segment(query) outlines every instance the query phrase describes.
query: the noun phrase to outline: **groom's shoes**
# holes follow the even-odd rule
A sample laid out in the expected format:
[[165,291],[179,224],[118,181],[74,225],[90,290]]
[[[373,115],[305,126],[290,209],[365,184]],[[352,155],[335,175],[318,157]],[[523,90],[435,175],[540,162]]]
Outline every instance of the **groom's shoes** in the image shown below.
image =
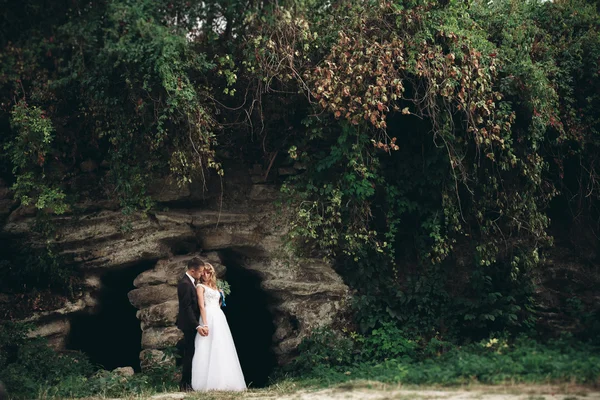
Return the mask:
[[192,385],[180,385],[180,391],[183,392],[192,392],[193,390],[191,386]]

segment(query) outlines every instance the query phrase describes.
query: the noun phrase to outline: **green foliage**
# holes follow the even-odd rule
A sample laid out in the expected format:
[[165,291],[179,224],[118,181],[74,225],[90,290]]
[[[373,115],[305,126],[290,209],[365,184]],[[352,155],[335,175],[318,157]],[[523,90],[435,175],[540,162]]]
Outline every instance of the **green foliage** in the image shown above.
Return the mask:
[[[347,282],[358,291],[355,303],[359,325],[364,332],[390,319],[431,338],[438,332],[449,340],[467,334],[476,339],[498,330],[526,331],[533,327],[533,273],[543,260],[544,247],[552,245],[547,210],[561,190],[578,191],[578,204],[572,207],[597,221],[595,146],[598,138],[598,118],[588,106],[598,106],[599,15],[596,9],[584,2],[503,2],[437,2],[423,1],[388,3],[352,2],[329,10],[279,9],[273,24],[259,29],[254,39],[256,60],[263,73],[276,77],[283,87],[305,94],[309,107],[300,132],[285,141],[290,160],[306,166],[306,173],[288,180],[282,191],[297,213],[289,237],[304,250],[334,259]],[[590,197],[581,192],[580,180],[588,182]],[[568,179],[563,156],[571,158]]]
[[40,290],[49,289],[61,294],[71,294],[74,288],[75,274],[72,266],[64,262],[63,258],[56,254],[56,247],[51,244],[41,248],[31,248],[29,245],[6,241],[10,245],[0,251],[0,286],[3,292],[10,292],[23,293],[35,289]]
[[370,334],[364,339],[363,356],[366,360],[384,360],[388,358],[394,358],[405,357],[414,358],[419,344],[415,341],[407,338],[405,333],[400,330],[395,324],[389,322],[383,324],[378,328],[372,330]]
[[176,347],[167,347],[169,348],[162,349],[163,355],[161,359],[153,359],[147,352],[146,361],[146,367],[143,372],[145,384],[145,386],[154,390],[175,390],[179,385],[181,369],[174,361],[176,358],[181,357]]
[[299,356],[294,360],[293,371],[299,372],[308,371],[318,365],[330,367],[350,365],[355,361],[358,355],[360,336],[347,337],[326,328],[314,330],[312,335],[304,339],[298,348],[299,352]]
[[[156,176],[173,174],[181,184],[187,184],[194,179],[204,180],[204,169],[214,169],[221,175],[220,165],[214,160],[215,122],[206,107],[209,103],[205,95],[212,89],[204,82],[213,65],[197,45],[187,37],[190,22],[183,24],[172,11],[174,5],[162,6],[160,1],[148,1],[134,3],[117,2],[91,3],[71,8],[56,5],[45,18],[55,21],[53,26],[37,25],[35,12],[30,20],[24,21],[19,33],[13,31],[1,32],[6,37],[0,83],[0,91],[15,100],[2,105],[1,118],[6,118],[9,111],[12,128],[3,147],[8,149],[16,183],[14,187],[20,200],[25,204],[31,202],[39,208],[53,208],[58,214],[65,211],[65,192],[80,189],[71,187],[69,178],[78,172],[83,161],[108,165],[108,171],[102,173],[104,190],[93,188],[96,196],[117,197],[123,206],[146,210],[153,205],[146,192],[148,180]],[[177,5],[178,13],[197,14],[199,5],[187,3]]]
[[489,341],[485,341],[475,345],[450,351],[437,359],[428,359],[420,362],[410,363],[395,360],[374,366],[363,375],[365,378],[377,376],[383,381],[419,384],[431,383],[446,384],[462,384],[472,382],[488,384],[496,384],[508,382],[556,382],[567,382],[590,383],[595,381],[600,374],[597,364],[599,357],[596,348],[577,348],[561,349],[552,344],[541,345],[532,341],[518,342],[505,348],[494,346],[488,347]]
[[65,196],[61,189],[56,187],[56,182],[44,180],[47,173],[46,166],[46,159],[52,157],[52,144],[55,131],[51,122],[44,111],[37,107],[30,107],[26,102],[22,101],[14,105],[11,117],[11,124],[13,129],[17,134],[13,139],[4,145],[4,150],[12,163],[16,181],[12,188],[17,198],[25,205],[34,204],[37,209],[50,209],[57,214],[61,214],[66,211]]
[[[304,367],[301,371],[303,381],[318,384],[328,384],[358,379],[374,380],[397,384],[434,384],[451,385],[473,383],[497,384],[509,382],[547,383],[576,382],[585,384],[595,382],[600,375],[600,353],[597,347],[566,339],[552,341],[544,344],[525,338],[510,341],[502,337],[493,337],[466,346],[458,347],[433,338],[425,347],[419,338],[413,341],[405,335],[398,335],[395,328],[386,326],[369,338],[351,336],[344,338],[336,337],[322,331],[316,332],[313,337],[305,341],[303,350],[309,352],[312,363],[302,353],[298,358],[298,365]],[[336,363],[324,356],[336,347],[342,341],[350,342],[346,347],[363,346],[363,355],[336,359]],[[372,359],[367,356],[381,351],[382,344],[390,353]],[[335,340],[327,342],[324,338]]]
[[[367,244],[381,251],[387,244],[376,241],[375,232],[368,229],[369,209],[364,204],[374,195],[375,181],[379,178],[374,174],[377,161],[364,148],[370,140],[368,136],[359,134],[355,128],[347,124],[343,124],[330,153],[323,153],[314,166],[315,172],[313,179],[294,182],[294,186],[284,186],[282,190],[291,198],[297,198],[299,205],[296,220],[291,223],[290,239],[303,238],[308,247],[312,243],[327,251],[327,256],[335,256],[340,249],[343,254],[352,256],[363,246]],[[328,174],[332,168],[340,172],[339,180],[330,182]],[[352,221],[353,229],[345,231],[344,221]],[[302,160],[309,155],[304,154],[298,158]]]
[[27,339],[27,334],[32,327],[24,325],[3,322],[0,331],[0,380],[4,382],[10,394],[16,398],[30,398],[50,387],[58,385],[66,379],[70,380],[88,376],[93,372],[93,367],[84,355],[76,353],[58,354],[47,346],[43,339]]
[[408,333],[400,329],[394,324],[388,322],[373,330],[369,334],[363,335],[345,328],[340,332],[333,331],[329,328],[319,328],[313,331],[310,336],[304,339],[299,347],[299,354],[294,360],[291,370],[297,373],[309,373],[316,368],[344,368],[363,363],[374,363],[397,358],[415,359],[437,350],[447,344],[436,339],[432,340],[430,345],[424,351],[423,338],[412,336]]

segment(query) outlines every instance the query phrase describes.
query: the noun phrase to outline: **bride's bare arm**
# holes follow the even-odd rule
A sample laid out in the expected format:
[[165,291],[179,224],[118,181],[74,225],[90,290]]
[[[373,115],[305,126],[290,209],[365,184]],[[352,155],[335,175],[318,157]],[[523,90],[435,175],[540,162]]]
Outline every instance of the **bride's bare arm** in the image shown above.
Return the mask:
[[197,290],[198,300],[202,322],[204,327],[208,327],[207,322],[206,312],[204,300],[204,296],[205,288],[200,285],[198,285],[196,289]]

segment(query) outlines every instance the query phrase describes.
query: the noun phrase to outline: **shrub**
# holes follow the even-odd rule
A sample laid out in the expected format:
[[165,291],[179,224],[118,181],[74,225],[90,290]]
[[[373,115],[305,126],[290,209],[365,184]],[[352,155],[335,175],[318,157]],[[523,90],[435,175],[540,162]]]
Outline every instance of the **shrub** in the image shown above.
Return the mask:
[[325,366],[330,367],[345,366],[353,364],[358,356],[358,344],[360,341],[359,337],[352,338],[336,332],[327,328],[320,328],[313,331],[311,335],[302,341],[299,347],[300,354],[294,361],[292,368],[295,372],[310,371],[316,366]]
[[364,340],[363,354],[363,358],[367,360],[373,360],[382,361],[389,358],[394,358],[407,357],[411,359],[416,357],[419,346],[417,340],[408,338],[408,336],[394,324],[390,322],[386,322],[380,327],[373,330]]
[[41,338],[28,338],[27,333],[33,328],[28,325],[5,322],[0,325],[0,380],[4,382],[10,395],[16,398],[29,398],[33,395],[47,390],[47,388],[61,384],[66,381],[71,382],[84,379],[93,373],[94,367],[83,354],[76,352],[58,354],[48,346],[45,340]]
[[[25,324],[5,322],[0,325],[0,379],[6,386],[8,393],[15,399],[40,397],[61,399],[93,396],[120,397],[132,396],[164,390],[175,390],[177,386],[177,371],[174,363],[158,363],[143,373],[127,376],[117,373],[100,369],[92,365],[85,355],[79,352],[58,353],[49,347],[43,338],[30,338],[26,336],[32,327]],[[169,349],[166,356],[172,355]]]
[[[431,339],[426,345],[415,347],[412,358],[406,354],[387,358],[382,361],[375,358],[355,358],[341,368],[327,368],[329,364],[319,363],[313,364],[310,369],[304,371],[303,379],[313,382],[329,384],[352,379],[376,380],[389,383],[430,384],[452,385],[474,382],[489,384],[498,384],[506,382],[541,382],[546,383],[575,382],[585,384],[594,384],[600,376],[600,349],[593,345],[566,338],[543,343],[524,337],[511,340],[501,337],[492,337],[485,340],[463,346],[453,346],[438,339]],[[379,338],[386,337],[396,329],[387,327],[385,336],[380,331],[364,339],[365,345],[364,355],[382,354],[383,350],[378,353],[368,347],[385,342]],[[387,355],[398,353],[396,347],[388,346],[391,350]],[[400,336],[396,343],[407,341],[406,337]],[[321,344],[320,351],[325,354]]]

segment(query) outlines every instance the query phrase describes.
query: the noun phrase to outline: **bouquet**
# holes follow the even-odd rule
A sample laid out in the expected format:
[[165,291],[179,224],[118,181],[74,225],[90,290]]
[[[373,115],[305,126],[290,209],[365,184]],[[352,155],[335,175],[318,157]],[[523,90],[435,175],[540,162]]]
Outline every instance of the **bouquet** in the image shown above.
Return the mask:
[[225,300],[225,296],[230,294],[231,292],[230,286],[228,282],[224,280],[218,279],[217,279],[216,283],[221,295],[222,305],[222,306],[226,306]]

